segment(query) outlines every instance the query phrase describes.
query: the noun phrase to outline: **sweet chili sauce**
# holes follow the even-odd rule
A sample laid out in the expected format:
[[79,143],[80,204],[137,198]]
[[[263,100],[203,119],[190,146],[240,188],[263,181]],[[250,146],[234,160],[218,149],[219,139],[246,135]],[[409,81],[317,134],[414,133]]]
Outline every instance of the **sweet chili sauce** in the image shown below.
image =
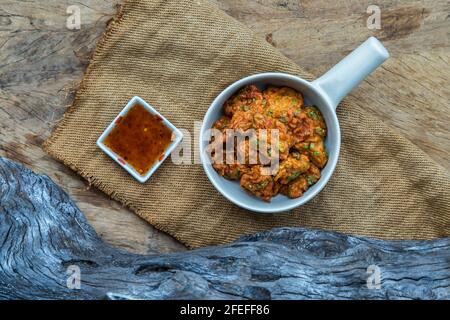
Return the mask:
[[119,161],[123,160],[135,169],[139,174],[144,175],[153,165],[156,161],[160,161],[164,157],[164,152],[171,142],[172,132],[163,122],[160,117],[149,112],[145,107],[138,103],[130,108],[126,115],[117,119],[115,128],[111,131],[105,139],[104,144],[119,156]]

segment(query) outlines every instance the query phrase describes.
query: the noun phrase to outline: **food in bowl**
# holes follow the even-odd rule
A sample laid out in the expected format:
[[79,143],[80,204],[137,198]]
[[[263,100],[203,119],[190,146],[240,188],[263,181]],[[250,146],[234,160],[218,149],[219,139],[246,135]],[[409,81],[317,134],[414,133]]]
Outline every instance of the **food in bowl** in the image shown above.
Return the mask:
[[[220,176],[230,180],[236,180],[240,182],[240,186],[253,195],[267,201],[280,193],[290,198],[298,198],[311,186],[319,180],[321,175],[321,169],[326,165],[328,158],[324,143],[327,132],[326,124],[319,110],[313,106],[305,106],[302,94],[291,88],[270,86],[263,90],[258,89],[255,85],[246,85],[224,103],[223,108],[224,114],[213,124],[213,128],[223,133],[222,138],[213,137],[210,142],[212,166]],[[226,148],[226,144],[230,142],[230,136],[235,142],[235,136],[228,134],[232,132],[245,132],[250,130],[255,131],[255,137],[238,141],[231,150]],[[277,141],[275,150],[267,132],[277,131]],[[268,161],[276,158],[277,164],[274,170],[266,170]],[[250,150],[255,144],[259,152],[256,158],[250,156]],[[220,154],[214,151],[219,144],[226,151]]]

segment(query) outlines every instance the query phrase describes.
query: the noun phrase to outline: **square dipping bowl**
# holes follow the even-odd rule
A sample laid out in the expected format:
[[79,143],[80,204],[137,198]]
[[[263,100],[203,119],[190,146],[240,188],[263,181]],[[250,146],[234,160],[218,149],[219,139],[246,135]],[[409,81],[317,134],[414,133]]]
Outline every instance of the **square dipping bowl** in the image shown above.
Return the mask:
[[[178,129],[150,105],[141,98],[137,96],[134,96],[111,123],[98,139],[96,143],[98,147],[129,173],[137,180],[141,183],[145,183],[172,152],[183,139],[183,135],[179,129]],[[139,173],[138,171],[119,155],[109,148],[104,142],[106,138],[118,124],[122,118],[126,116],[129,110],[137,104],[143,106],[150,114],[158,116],[164,125],[172,132],[171,141],[162,154],[144,174]]]

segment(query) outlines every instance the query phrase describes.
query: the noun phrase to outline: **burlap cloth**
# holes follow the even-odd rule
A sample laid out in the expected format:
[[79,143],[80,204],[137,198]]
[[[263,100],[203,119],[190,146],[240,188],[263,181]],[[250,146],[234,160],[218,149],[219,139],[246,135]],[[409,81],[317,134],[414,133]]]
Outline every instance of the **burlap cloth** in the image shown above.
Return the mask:
[[242,77],[259,72],[278,71],[299,75],[308,79],[312,77],[247,28],[205,1],[173,0],[127,0],[108,27],[94,54],[73,104],[58,127],[44,145],[48,153],[72,168],[96,187],[127,206],[157,228],[166,232],[192,248],[232,241],[240,235],[282,226],[304,226],[387,239],[427,239],[450,235],[450,183],[448,172],[431,160],[420,150],[373,117],[349,98],[339,106],[338,111],[342,132],[342,149],[337,169],[326,187],[313,201],[288,213],[270,215],[256,214],[239,208],[222,197],[211,184],[204,173],[201,165],[175,165],[168,158],[146,184],[140,184],[102,152],[95,144],[97,138],[133,95],[139,95],[154,106],[176,126],[190,131],[194,140],[193,122],[201,120],[213,99],[228,85]]

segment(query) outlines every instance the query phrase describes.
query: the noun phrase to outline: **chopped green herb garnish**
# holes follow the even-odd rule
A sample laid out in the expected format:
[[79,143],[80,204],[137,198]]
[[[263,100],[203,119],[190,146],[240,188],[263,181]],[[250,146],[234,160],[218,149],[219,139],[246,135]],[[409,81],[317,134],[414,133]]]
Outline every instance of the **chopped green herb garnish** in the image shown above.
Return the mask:
[[285,124],[288,122],[287,118],[285,116],[281,116],[280,118],[279,116],[279,121]]
[[250,106],[246,105],[245,105],[240,108],[244,111],[249,111],[250,110]]
[[270,109],[267,111],[267,115],[272,116],[273,116],[273,111],[274,110]]
[[297,108],[294,112],[295,117],[296,116],[300,115],[301,111],[301,108]]
[[272,156],[272,152],[271,148],[268,148],[267,152],[268,156]]
[[325,132],[324,131],[322,128],[318,127],[316,129],[315,127],[315,132],[320,135],[321,135]]
[[309,175],[306,177],[308,185],[312,185],[314,182],[314,178],[311,176]]
[[297,152],[293,152],[292,155],[295,159],[299,160],[300,158],[300,154]]
[[318,116],[316,112],[315,111],[311,111],[307,114],[311,117],[310,118],[314,119],[318,119]]
[[303,149],[309,149],[310,147],[310,145],[306,144],[304,146],[303,144]]
[[268,182],[270,181],[266,180],[264,181],[263,181],[257,184],[257,189],[261,189],[265,188],[268,184]]
[[288,177],[288,180],[289,182],[299,177],[300,176],[300,172],[296,171],[298,172],[295,172]]
[[321,152],[319,151],[314,151],[313,154],[316,155],[321,155]]
[[311,149],[315,147],[315,144],[314,143],[310,143],[309,148]]
[[298,104],[298,100],[297,99],[293,99],[291,102],[292,105],[294,106]]
[[262,100],[262,105],[265,106],[266,106],[267,102],[267,100],[265,99]]

